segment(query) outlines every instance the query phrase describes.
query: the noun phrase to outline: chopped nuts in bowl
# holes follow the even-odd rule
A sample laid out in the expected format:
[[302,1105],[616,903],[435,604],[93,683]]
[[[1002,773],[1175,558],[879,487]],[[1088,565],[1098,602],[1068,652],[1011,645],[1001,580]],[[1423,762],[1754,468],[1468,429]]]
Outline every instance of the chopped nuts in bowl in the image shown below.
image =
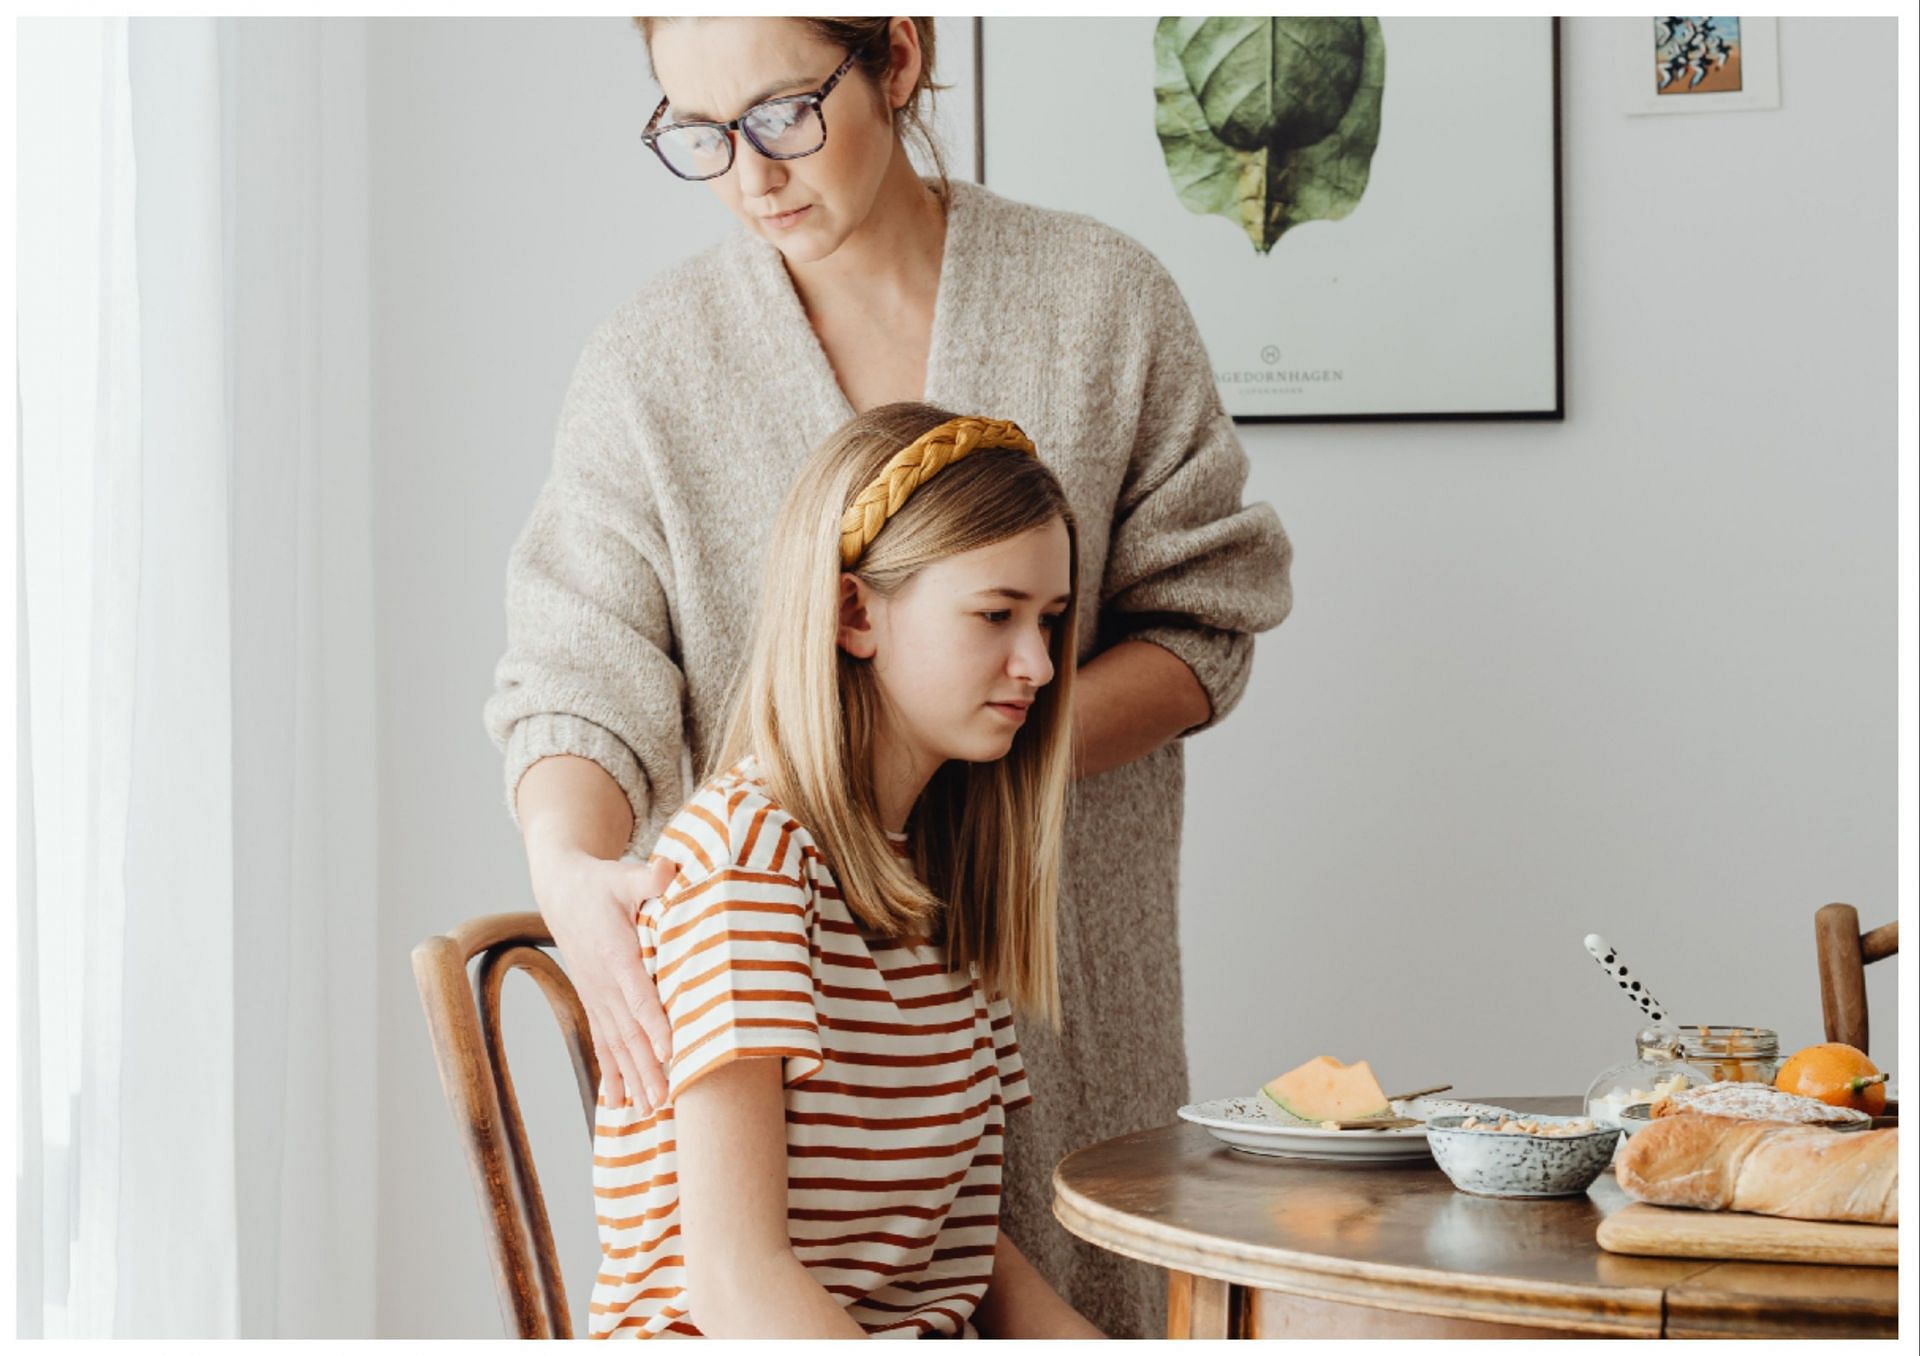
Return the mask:
[[1464,1130],[1481,1130],[1503,1133],[1533,1134],[1554,1137],[1561,1137],[1594,1133],[1600,1128],[1592,1118],[1571,1118],[1564,1121],[1538,1117],[1523,1118],[1503,1116],[1495,1120],[1469,1116],[1460,1121],[1458,1128]]
[[1575,1195],[1585,1192],[1608,1165],[1621,1134],[1618,1126],[1600,1125],[1591,1116],[1503,1116],[1496,1118],[1453,1116],[1430,1118],[1427,1127],[1428,1144],[1437,1163],[1458,1189],[1474,1194],[1499,1197],[1531,1198]]

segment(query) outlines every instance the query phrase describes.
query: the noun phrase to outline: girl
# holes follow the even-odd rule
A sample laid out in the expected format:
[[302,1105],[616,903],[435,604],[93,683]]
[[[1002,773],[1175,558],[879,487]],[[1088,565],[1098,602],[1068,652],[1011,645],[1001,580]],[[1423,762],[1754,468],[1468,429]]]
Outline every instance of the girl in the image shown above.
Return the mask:
[[[1226,718],[1248,682],[1255,636],[1287,615],[1289,543],[1270,505],[1241,502],[1248,466],[1192,318],[1166,270],[1133,240],[1089,218],[1015,203],[973,183],[917,174],[905,144],[920,131],[935,64],[931,18],[655,18],[639,21],[664,98],[647,111],[645,159],[660,217],[711,195],[739,220],[723,242],[654,273],[584,344],[560,415],[551,468],[506,572],[507,646],[485,714],[525,846],[531,887],[583,1002],[608,1091],[644,1106],[664,1095],[670,1034],[633,934],[634,910],[669,884],[640,861],[689,792],[682,769],[711,767],[740,669],[767,529],[808,452],[856,412],[908,400],[1011,418],[1043,447],[1080,525],[1074,783],[1060,880],[1061,1036],[1035,1027],[1022,1048],[1038,1098],[1005,1162],[1004,1212],[1027,1254],[1061,1293],[1115,1336],[1164,1335],[1167,1284],[1159,1270],[1077,1240],[1050,1215],[1052,1169],[1071,1150],[1171,1120],[1188,1093],[1177,936],[1184,737]],[[1074,135],[1105,126],[1097,111],[1062,109],[1060,126],[1031,129],[1073,154]]]
[[785,500],[771,544],[751,651],[719,752],[703,786],[665,828],[656,851],[676,868],[672,887],[638,911],[639,947],[673,1029],[665,1102],[652,1110],[603,1096],[597,1118],[594,1179],[604,1260],[590,1309],[592,1336],[1100,1336],[1049,1287],[998,1224],[1005,1113],[1030,1101],[1008,1001],[1057,1023],[1056,900],[1069,775],[1077,552],[1074,520],[1060,485],[1016,426],[902,402],[853,418],[820,447]]

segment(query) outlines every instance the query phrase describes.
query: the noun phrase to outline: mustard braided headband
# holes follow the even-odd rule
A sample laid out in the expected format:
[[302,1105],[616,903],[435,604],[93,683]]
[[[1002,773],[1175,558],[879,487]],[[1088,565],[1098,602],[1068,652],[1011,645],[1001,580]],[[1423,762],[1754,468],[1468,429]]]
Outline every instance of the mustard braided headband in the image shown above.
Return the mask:
[[980,450],[1009,449],[1035,454],[1035,444],[1012,421],[963,416],[937,426],[894,455],[871,483],[863,489],[843,515],[841,526],[841,557],[844,568],[851,568],[887,522],[923,483],[944,468]]

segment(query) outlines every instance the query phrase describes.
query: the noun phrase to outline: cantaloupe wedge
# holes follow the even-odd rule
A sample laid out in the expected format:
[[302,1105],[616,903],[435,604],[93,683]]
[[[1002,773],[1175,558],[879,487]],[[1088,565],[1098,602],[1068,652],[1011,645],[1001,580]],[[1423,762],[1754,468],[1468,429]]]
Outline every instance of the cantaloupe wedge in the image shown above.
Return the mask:
[[1389,1103],[1367,1062],[1363,1060],[1348,1065],[1323,1054],[1270,1081],[1263,1088],[1264,1095],[1285,1113],[1307,1122],[1354,1119],[1391,1114]]

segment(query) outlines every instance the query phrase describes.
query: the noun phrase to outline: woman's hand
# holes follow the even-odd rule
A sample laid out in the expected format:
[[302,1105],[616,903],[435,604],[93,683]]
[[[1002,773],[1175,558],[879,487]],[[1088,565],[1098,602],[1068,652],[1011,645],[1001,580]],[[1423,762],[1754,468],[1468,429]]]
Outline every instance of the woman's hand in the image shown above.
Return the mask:
[[646,864],[604,860],[578,850],[553,854],[533,862],[533,891],[588,1019],[604,1099],[616,1105],[629,1094],[643,1115],[664,1101],[667,1090],[663,1066],[671,1054],[671,1032],[656,989],[642,962],[635,921],[643,901],[663,895],[677,872],[672,862],[656,858]]
[[671,1054],[671,1030],[640,956],[636,919],[643,901],[663,895],[676,874],[672,864],[658,860],[642,865],[621,861],[636,822],[625,793],[611,775],[587,757],[556,755],[538,759],[524,773],[516,789],[516,810],[523,832],[533,893],[586,1013],[600,1079],[600,1096],[616,1105],[630,1095],[643,1114],[662,1102],[667,1088],[662,1066]]

